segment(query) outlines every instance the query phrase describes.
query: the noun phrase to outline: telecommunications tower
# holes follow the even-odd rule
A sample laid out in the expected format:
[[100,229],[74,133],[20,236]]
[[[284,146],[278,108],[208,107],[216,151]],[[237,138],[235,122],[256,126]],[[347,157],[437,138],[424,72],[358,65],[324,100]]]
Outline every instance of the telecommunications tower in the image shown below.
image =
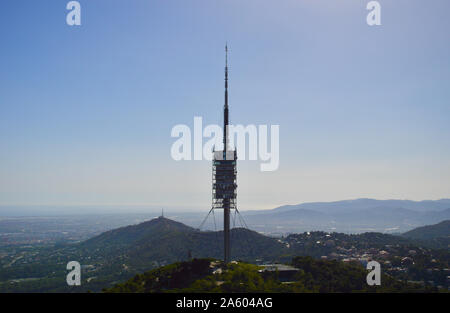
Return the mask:
[[228,129],[229,121],[228,92],[228,48],[226,44],[225,49],[225,91],[224,106],[223,145],[223,150],[216,151],[214,147],[213,153],[212,174],[212,208],[204,220],[200,227],[201,228],[211,212],[219,209],[223,210],[223,216],[224,252],[224,263],[230,263],[230,211],[233,209],[236,217],[236,213],[241,217],[237,208],[236,198],[237,196],[237,166],[236,168],[237,155],[236,150],[229,146],[229,133]]

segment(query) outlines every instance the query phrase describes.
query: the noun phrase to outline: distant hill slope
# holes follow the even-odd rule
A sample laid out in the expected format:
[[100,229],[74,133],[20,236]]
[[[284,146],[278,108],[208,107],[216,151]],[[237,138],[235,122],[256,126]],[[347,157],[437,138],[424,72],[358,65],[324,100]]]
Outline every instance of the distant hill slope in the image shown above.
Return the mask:
[[[193,257],[201,258],[208,257],[221,258],[223,253],[223,232],[200,231],[169,219],[161,217],[140,224],[120,228],[106,232],[82,243],[79,248],[89,251],[100,251],[104,255],[111,255],[124,254],[124,260],[132,266],[147,266],[152,262],[158,264],[178,261],[187,259],[189,254]],[[264,236],[254,231],[241,228],[233,228],[230,235],[232,242],[231,253],[234,259],[241,259],[251,261],[257,258],[271,258],[282,254],[287,247],[275,239]]]
[[[172,220],[160,217],[139,224],[123,227],[108,231],[83,242],[40,251],[39,263],[28,263],[5,269],[0,268],[0,292],[84,292],[88,290],[99,291],[115,282],[123,281],[139,273],[171,263],[188,260],[190,258],[215,258],[219,259],[223,257],[223,232],[201,231]],[[233,259],[254,262],[258,259],[270,262],[289,251],[285,244],[276,239],[262,235],[252,230],[240,228],[235,228],[230,231],[231,241],[231,255]],[[66,271],[65,264],[72,260],[76,260],[83,266],[82,285],[75,290],[67,286],[65,279]],[[1,282],[19,278],[33,278],[38,277],[42,279],[10,284]]]
[[423,240],[440,238],[443,237],[450,237],[450,220],[446,220],[437,224],[420,227],[414,229],[403,234],[404,237]]
[[166,218],[160,217],[135,225],[131,225],[115,229],[105,232],[82,243],[81,246],[87,248],[94,248],[99,247],[104,248],[104,245],[112,242],[117,245],[123,245],[128,246],[142,240],[151,240],[154,238],[158,238],[162,235],[168,233],[188,233],[195,232],[196,230],[182,223],[171,220]]

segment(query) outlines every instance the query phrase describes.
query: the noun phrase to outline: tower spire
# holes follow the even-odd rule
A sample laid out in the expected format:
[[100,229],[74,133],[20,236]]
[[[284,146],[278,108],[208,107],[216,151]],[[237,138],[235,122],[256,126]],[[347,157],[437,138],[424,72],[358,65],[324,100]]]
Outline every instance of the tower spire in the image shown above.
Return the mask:
[[228,147],[228,131],[229,119],[228,98],[228,47],[226,42],[225,49],[225,86],[224,117],[224,127],[223,129],[224,135],[223,137],[224,151],[226,151]]

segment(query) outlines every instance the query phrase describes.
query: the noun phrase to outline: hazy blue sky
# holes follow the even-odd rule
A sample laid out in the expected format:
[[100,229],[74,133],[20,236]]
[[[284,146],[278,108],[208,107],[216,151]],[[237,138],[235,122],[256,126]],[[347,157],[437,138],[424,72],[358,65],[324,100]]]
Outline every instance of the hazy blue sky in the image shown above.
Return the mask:
[[232,124],[280,124],[280,166],[277,172],[259,172],[259,162],[243,161],[238,166],[238,200],[241,210],[265,208],[308,201],[327,201],[361,197],[414,199],[436,199],[450,196],[450,0],[381,0],[383,26],[369,27],[366,22],[368,0],[179,0],[124,1],[81,0],[82,24],[79,28],[66,25],[66,1],[44,0],[35,1],[3,0],[0,12],[0,204],[78,205],[83,204],[138,204],[207,210],[211,200],[211,164],[207,161],[172,161],[170,129],[181,122],[192,126],[194,116],[202,116],[205,123],[219,123],[223,101],[223,47],[226,40],[230,45],[230,106]]

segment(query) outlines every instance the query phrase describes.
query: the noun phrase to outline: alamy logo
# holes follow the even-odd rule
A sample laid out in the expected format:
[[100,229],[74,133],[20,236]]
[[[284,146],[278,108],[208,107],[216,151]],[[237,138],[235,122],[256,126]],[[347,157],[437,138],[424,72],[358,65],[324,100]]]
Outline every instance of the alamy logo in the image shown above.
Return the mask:
[[66,8],[67,10],[71,10],[67,13],[66,20],[67,25],[72,26],[77,25],[75,26],[80,26],[81,24],[81,6],[79,2],[77,1],[71,1],[67,3]]
[[371,1],[367,4],[366,9],[370,11],[366,18],[366,21],[369,26],[380,26],[381,24],[381,6],[379,2],[377,1]]
[[367,284],[370,286],[377,285],[381,285],[381,268],[380,264],[376,261],[369,261],[366,267],[367,270],[371,270],[368,274],[366,278]]
[[[66,9],[71,11],[66,15],[66,21],[67,25],[72,26],[81,26],[81,6],[79,1],[69,1],[66,6]],[[379,2],[373,0],[366,4],[366,9],[370,11],[366,17],[366,21],[369,26],[381,26],[381,6]]]
[[[240,125],[228,125],[227,130],[229,141],[226,149],[232,150],[236,147],[238,160],[246,160],[248,154],[248,160],[254,161],[259,160],[263,162],[260,165],[261,171],[274,171],[278,169],[279,165],[279,125],[270,125],[270,146],[269,143],[269,125],[255,125],[251,124],[246,126]],[[193,136],[189,126],[183,124],[179,124],[173,127],[171,131],[171,136],[178,139],[172,144],[171,151],[171,156],[175,161],[186,160],[212,160],[213,152],[223,150],[223,129],[219,125],[211,124],[203,128],[203,124],[202,117],[194,117],[194,125]],[[208,138],[207,142],[203,145],[203,138]]]
[[81,284],[81,267],[79,262],[75,261],[70,261],[69,263],[68,261],[66,268],[68,270],[72,270],[67,274],[66,278],[66,281],[69,286],[80,286]]

